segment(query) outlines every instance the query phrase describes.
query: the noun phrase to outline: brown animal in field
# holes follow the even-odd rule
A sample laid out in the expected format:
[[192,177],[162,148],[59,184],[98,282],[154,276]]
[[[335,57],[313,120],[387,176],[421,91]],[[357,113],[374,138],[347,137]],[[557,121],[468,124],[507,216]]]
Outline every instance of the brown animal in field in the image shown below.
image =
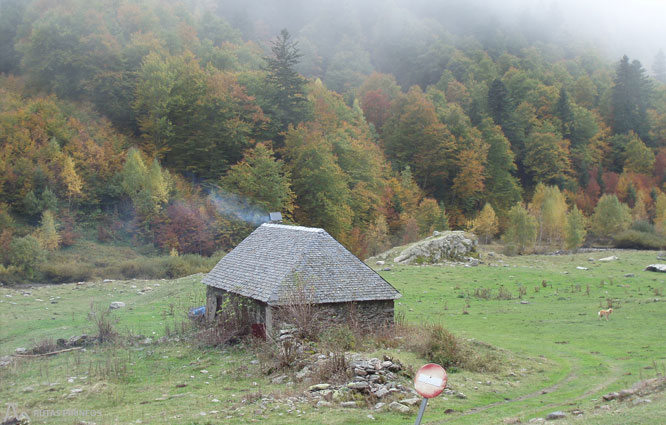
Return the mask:
[[609,316],[612,314],[613,310],[614,309],[610,308],[606,310],[601,310],[598,312],[599,320],[600,320],[602,316],[605,316],[606,320],[609,320]]

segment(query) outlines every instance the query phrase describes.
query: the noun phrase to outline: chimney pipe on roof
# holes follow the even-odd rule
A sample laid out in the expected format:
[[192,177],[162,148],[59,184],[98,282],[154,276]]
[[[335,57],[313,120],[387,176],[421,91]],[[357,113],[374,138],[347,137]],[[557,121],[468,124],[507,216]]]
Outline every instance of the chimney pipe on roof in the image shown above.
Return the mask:
[[280,212],[270,212],[269,215],[269,223],[281,223],[282,221],[282,216]]

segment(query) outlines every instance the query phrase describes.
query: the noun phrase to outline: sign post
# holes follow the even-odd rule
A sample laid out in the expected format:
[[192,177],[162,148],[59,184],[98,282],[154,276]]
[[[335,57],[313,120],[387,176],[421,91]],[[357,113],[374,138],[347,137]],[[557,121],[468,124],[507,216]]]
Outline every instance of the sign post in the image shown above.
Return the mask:
[[433,398],[439,395],[446,388],[447,380],[447,375],[445,370],[440,365],[429,363],[420,368],[416,374],[414,380],[415,391],[423,397],[416,420],[415,425],[420,425],[429,398]]

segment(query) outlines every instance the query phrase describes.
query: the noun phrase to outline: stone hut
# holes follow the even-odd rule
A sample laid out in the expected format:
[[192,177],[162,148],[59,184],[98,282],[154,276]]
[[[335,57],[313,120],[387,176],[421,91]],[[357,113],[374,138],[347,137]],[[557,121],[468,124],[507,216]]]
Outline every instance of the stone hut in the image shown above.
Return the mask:
[[331,324],[348,322],[352,311],[357,324],[369,328],[392,325],[394,318],[394,301],[402,295],[374,271],[345,248],[323,229],[270,223],[261,225],[220,261],[203,280],[207,287],[206,319],[212,320],[227,300],[243,304],[250,313],[253,331],[272,332],[276,327],[281,307],[302,299],[302,294],[307,294],[307,303],[314,304],[319,319]]

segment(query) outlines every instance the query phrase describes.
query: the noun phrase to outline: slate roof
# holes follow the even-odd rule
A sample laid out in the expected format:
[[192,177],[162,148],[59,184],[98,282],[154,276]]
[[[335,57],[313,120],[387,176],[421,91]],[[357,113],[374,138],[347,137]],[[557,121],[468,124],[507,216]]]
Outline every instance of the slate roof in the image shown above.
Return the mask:
[[278,305],[285,304],[295,287],[300,284],[306,286],[315,303],[323,303],[397,299],[402,295],[374,271],[345,248],[323,229],[277,224],[264,224],[259,227],[223,258],[219,262],[203,280],[204,284],[264,302],[270,305]]

